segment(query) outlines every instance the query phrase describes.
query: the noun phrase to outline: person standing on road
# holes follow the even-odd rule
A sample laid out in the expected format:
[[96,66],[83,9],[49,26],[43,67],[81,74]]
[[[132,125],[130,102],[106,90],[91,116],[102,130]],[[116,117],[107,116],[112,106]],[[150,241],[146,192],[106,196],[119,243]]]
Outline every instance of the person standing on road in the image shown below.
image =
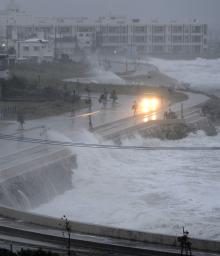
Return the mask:
[[110,97],[112,100],[112,104],[114,104],[118,98],[115,90],[113,90]]
[[132,104],[133,116],[136,116],[138,105],[136,101],[135,101],[133,105]]

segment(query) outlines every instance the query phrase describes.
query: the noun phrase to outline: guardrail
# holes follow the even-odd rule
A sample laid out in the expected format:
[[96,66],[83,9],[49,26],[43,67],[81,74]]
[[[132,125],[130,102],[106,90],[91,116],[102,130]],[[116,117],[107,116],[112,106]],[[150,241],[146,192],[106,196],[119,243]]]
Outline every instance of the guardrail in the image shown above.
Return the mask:
[[[175,236],[162,234],[151,233],[139,231],[122,229],[120,228],[109,227],[100,225],[81,223],[79,222],[71,221],[71,224],[73,232],[99,236],[106,237],[110,237],[119,239],[123,239],[135,241],[152,243],[156,244],[172,246],[176,245],[177,241]],[[16,210],[4,207],[0,207],[0,216],[1,216],[17,220],[21,220],[25,222],[34,224],[44,226],[48,228],[60,228],[60,220],[56,218],[29,213]],[[220,252],[220,241],[208,240],[204,240],[192,238],[194,239],[191,239],[192,243],[192,248],[195,249],[208,252]]]

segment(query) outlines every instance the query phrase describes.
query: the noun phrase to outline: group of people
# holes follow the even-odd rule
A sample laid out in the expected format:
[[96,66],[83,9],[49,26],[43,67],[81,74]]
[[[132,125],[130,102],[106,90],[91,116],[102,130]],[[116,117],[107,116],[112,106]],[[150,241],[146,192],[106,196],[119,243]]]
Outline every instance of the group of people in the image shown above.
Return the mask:
[[[108,100],[108,91],[107,93],[106,88],[102,94],[101,94],[99,99],[99,103],[102,103],[104,107],[106,107]],[[110,99],[112,100],[112,104],[115,104],[118,98],[117,94],[115,90],[113,90],[110,95]]]
[[177,119],[177,116],[175,112],[171,111],[171,109],[169,109],[168,113],[166,110],[164,113],[164,120],[170,120]]

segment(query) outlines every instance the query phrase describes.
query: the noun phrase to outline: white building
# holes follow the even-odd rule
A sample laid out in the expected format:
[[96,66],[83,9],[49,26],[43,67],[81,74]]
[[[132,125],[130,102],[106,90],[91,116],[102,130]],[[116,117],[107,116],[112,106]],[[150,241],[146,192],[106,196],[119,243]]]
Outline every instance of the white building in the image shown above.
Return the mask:
[[203,52],[207,49],[207,25],[198,23],[196,20],[191,23],[183,23],[173,22],[165,24],[156,22],[145,22],[139,19],[135,19],[128,21],[124,19],[119,19],[112,17],[111,21],[104,19],[101,25],[99,34],[102,47],[111,50],[125,50],[130,52],[145,53],[194,53],[199,54]]
[[74,54],[74,49],[81,49],[85,50],[100,49],[111,52],[120,51],[128,54],[161,53],[174,54],[179,53],[200,54],[207,50],[207,33],[208,28],[206,24],[199,23],[196,19],[190,22],[180,22],[174,21],[160,24],[157,20],[153,21],[149,21],[138,19],[129,19],[122,17],[102,17],[95,20],[91,20],[84,17],[80,18],[62,17],[64,18],[35,17],[28,15],[21,11],[14,1],[12,1],[5,11],[0,12],[0,40],[5,42],[8,47],[15,47],[17,41],[24,41],[31,38],[43,38],[50,41],[54,41],[55,51],[58,57],[66,54],[72,59]]
[[17,44],[17,60],[26,60],[35,62],[40,63],[44,61],[50,62],[51,61],[54,59],[54,48],[52,44],[47,40],[35,38],[34,39],[30,39],[23,41],[19,41]]

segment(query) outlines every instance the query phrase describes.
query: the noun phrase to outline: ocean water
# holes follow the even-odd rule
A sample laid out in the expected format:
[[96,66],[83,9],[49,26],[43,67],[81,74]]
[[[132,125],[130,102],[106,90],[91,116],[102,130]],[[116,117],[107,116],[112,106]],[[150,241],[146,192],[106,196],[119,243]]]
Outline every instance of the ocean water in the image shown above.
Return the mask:
[[[112,150],[77,148],[72,148],[73,152],[77,154],[78,160],[78,168],[74,170],[73,181],[73,189],[58,197],[54,200],[31,211],[43,214],[60,217],[64,214],[71,219],[88,223],[93,223],[111,226],[157,233],[180,235],[182,231],[182,226],[189,230],[191,237],[220,240],[220,202],[219,198],[220,190],[220,166],[219,151],[156,151]],[[206,91],[218,91],[220,87],[220,59],[214,60],[197,59],[193,60],[172,60],[151,59],[147,61],[156,66],[164,73],[180,81],[190,83],[193,88]],[[138,136],[132,139],[128,139],[121,142],[125,145],[170,146],[220,146],[220,135],[213,137],[206,136],[202,131],[195,134],[190,134],[187,138],[176,141],[162,141],[158,139],[144,139]],[[81,130],[75,136],[80,140],[89,143],[99,143],[96,137],[87,131]],[[62,140],[66,137],[62,134],[52,132],[51,137]],[[94,72],[98,74],[99,70]],[[102,78],[102,70],[100,74]]]
[[[206,238],[220,240],[220,202],[219,198],[220,190],[220,164],[218,151],[149,151],[88,149],[72,148],[73,152],[78,155],[78,168],[74,170],[73,181],[73,189],[55,199],[51,202],[33,210],[37,213],[60,217],[65,214],[72,220],[124,228],[151,232],[177,235],[181,234],[182,226],[185,226],[193,237]],[[138,136],[130,140],[124,140],[123,145],[168,146],[219,146],[220,136],[208,137],[201,131],[182,140],[169,142],[156,139],[144,139]],[[87,131],[83,131],[81,135],[83,139],[89,143],[98,143],[97,139]],[[52,135],[63,140],[63,136],[56,133]]]
[[154,65],[159,68],[160,71],[166,74],[171,77],[176,79],[181,82],[190,83],[192,88],[206,91],[213,90],[220,90],[220,59],[205,59],[199,58],[192,60],[168,60],[153,58],[148,58],[147,62]]

